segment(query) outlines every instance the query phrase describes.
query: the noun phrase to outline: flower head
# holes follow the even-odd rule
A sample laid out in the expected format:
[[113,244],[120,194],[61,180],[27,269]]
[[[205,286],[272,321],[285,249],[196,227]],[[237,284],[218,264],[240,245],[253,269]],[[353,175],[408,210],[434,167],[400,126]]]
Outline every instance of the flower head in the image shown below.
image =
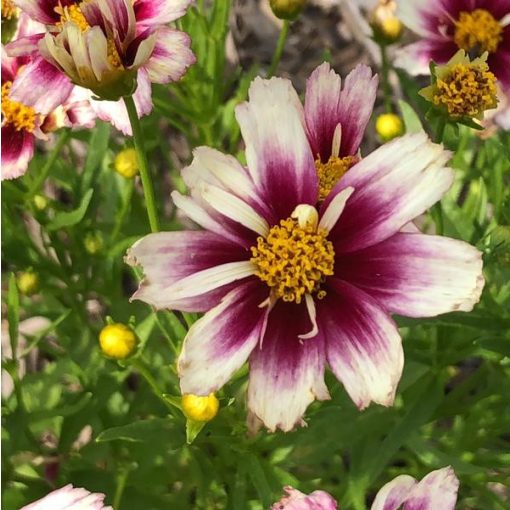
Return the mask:
[[137,338],[133,330],[124,324],[120,323],[106,325],[101,331],[99,337],[100,346],[103,353],[112,358],[119,359],[124,359],[133,354],[136,348]]
[[23,507],[19,510],[113,510],[111,506],[105,506],[103,502],[106,495],[99,493],[91,493],[85,489],[81,488],[76,488],[69,484],[50,493],[41,499]]
[[408,70],[414,74],[427,74],[430,60],[443,65],[461,49],[465,51],[473,59],[487,53],[487,63],[505,91],[510,91],[510,68],[508,64],[510,57],[510,23],[508,2],[497,0],[479,0],[475,2],[468,0],[433,0],[426,2],[419,0],[406,0],[398,3],[399,16],[406,25],[420,36],[420,40],[402,49],[396,59],[395,64]]
[[[445,166],[450,154],[421,133],[394,140],[351,166],[339,179],[328,194],[323,196],[316,162],[327,163],[332,155],[347,156],[356,153],[373,105],[364,103],[368,88],[359,87],[360,69],[348,78],[342,92],[339,78],[322,65],[309,80],[304,109],[289,81],[275,78],[269,80],[255,79],[250,88],[249,101],[238,106],[236,113],[246,146],[247,167],[220,152],[204,147],[195,150],[193,163],[182,172],[191,195],[172,193],[175,204],[204,230],[152,234],[138,241],[128,252],[127,262],[141,265],[146,276],[134,297],[157,307],[207,313],[189,329],[178,364],[182,392],[203,396],[220,389],[249,358],[250,370],[248,393],[248,410],[269,428],[287,431],[300,424],[307,406],[315,399],[329,399],[323,373],[328,365],[360,409],[373,402],[391,406],[402,370],[403,354],[399,332],[390,317],[391,312],[414,317],[431,316],[453,310],[470,310],[478,300],[483,285],[481,254],[466,243],[441,237],[401,232],[402,228],[436,202],[451,185],[454,173]],[[372,83],[369,70],[361,67],[361,77]]]

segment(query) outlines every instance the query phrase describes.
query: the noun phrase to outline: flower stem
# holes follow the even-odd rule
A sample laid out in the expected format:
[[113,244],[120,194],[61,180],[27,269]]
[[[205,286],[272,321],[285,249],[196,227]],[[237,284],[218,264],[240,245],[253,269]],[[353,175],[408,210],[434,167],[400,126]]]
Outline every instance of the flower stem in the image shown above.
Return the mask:
[[280,32],[279,36],[275,50],[268,73],[267,78],[271,78],[275,73],[279,64],[288,35],[290,24],[290,20],[284,20],[282,28]]
[[[437,202],[431,209],[431,215],[436,227],[436,235],[443,235],[444,231],[443,211],[441,202]],[[434,141],[437,143],[442,143],[444,135],[446,124],[446,119],[443,117],[439,117],[437,127],[435,134]]]
[[147,210],[151,231],[154,232],[159,232],[159,225],[156,208],[154,193],[151,179],[148,167],[148,163],[144,145],[144,141],[140,123],[133,98],[127,95],[124,99],[132,129],[135,148],[137,153],[141,179],[145,196]]
[[386,44],[381,43],[380,45],[381,58],[381,62],[382,68],[381,68],[384,103],[386,113],[392,113],[391,90],[389,81],[389,77],[390,65],[387,52],[387,48]]

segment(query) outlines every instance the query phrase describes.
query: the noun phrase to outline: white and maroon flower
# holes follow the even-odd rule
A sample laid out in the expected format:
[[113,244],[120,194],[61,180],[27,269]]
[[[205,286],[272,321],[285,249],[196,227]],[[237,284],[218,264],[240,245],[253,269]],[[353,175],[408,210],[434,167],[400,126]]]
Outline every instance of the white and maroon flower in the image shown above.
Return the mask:
[[[404,363],[401,339],[390,313],[415,317],[432,316],[454,310],[470,310],[479,299],[483,283],[481,253],[464,242],[442,237],[400,232],[403,227],[438,201],[452,183],[453,172],[445,166],[450,154],[428,140],[424,133],[407,136],[386,144],[351,167],[321,202],[318,172],[306,133],[312,130],[290,81],[275,78],[268,80],[256,79],[250,87],[249,101],[238,106],[236,113],[246,146],[247,167],[211,148],[196,148],[193,163],[182,172],[191,196],[173,193],[174,204],[205,230],[150,234],[135,244],[128,253],[127,262],[142,265],[145,277],[134,297],[157,307],[207,313],[189,330],[178,364],[182,393],[205,395],[217,390],[249,359],[250,367],[248,407],[269,428],[287,431],[300,424],[307,406],[315,399],[329,399],[323,373],[328,364],[360,410],[373,402],[391,406]],[[325,120],[314,108],[325,110],[319,100],[306,106],[308,119]],[[360,89],[351,111],[361,112],[364,90]]]
[[487,50],[489,68],[496,76],[505,90],[510,90],[510,0],[431,0],[427,2],[420,0],[406,0],[399,3],[399,18],[413,31],[420,36],[420,41],[403,48],[394,65],[405,68],[414,74],[427,74],[430,60],[443,65],[460,49],[465,50],[472,58],[480,56]]
[[[405,510],[454,510],[459,486],[459,482],[452,468],[448,466],[430,473],[419,482],[409,475],[400,475],[380,489],[371,507],[371,510],[397,510],[401,508]],[[290,487],[284,488],[288,495],[283,497],[280,501],[274,504],[271,510],[335,510],[337,505],[333,498],[327,493],[323,491],[315,491],[309,495],[304,494]]]
[[8,49],[12,55],[32,54],[35,60],[24,70],[17,85],[12,91],[12,98],[37,108],[45,114],[68,97],[75,85],[89,89],[92,94],[108,101],[93,102],[94,108],[101,119],[110,121],[125,133],[131,133],[124,105],[114,104],[121,96],[130,95],[137,87],[134,97],[139,116],[145,115],[152,110],[151,83],[165,83],[178,80],[195,60],[188,35],[165,25],[183,15],[192,0],[89,0],[80,2],[71,0],[16,0],[17,5],[34,19],[47,26],[46,32],[19,39],[9,44]]
[[104,501],[105,495],[100,493],[92,493],[83,488],[75,488],[70,484],[50,493],[46,496],[20,509],[21,510],[113,510],[111,506],[105,506]]

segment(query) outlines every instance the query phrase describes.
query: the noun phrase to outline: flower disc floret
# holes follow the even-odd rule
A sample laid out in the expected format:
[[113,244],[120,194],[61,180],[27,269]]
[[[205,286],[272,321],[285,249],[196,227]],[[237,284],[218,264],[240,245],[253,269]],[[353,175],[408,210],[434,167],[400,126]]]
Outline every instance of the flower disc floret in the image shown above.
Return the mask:
[[300,225],[297,219],[287,218],[271,228],[266,238],[258,237],[256,246],[251,248],[252,256],[251,261],[257,266],[256,275],[271,288],[276,298],[280,298],[287,302],[295,302],[299,304],[305,294],[317,293],[318,298],[324,297],[325,291],[319,289],[327,276],[333,275],[335,255],[333,245],[327,238],[327,231],[312,224]]
[[467,53],[476,50],[479,55],[486,51],[490,53],[495,53],[503,38],[502,34],[503,30],[503,26],[493,17],[491,13],[484,9],[476,9],[471,12],[461,11],[459,18],[455,23],[454,41],[460,49],[464,49]]
[[1,0],[1,16],[3,20],[9,20],[13,18],[16,18],[17,16],[18,9],[14,3],[13,0]]
[[339,180],[347,171],[351,167],[359,160],[356,156],[349,156],[343,157],[331,156],[326,163],[322,163],[320,159],[315,160],[315,165],[319,181],[319,194],[318,201],[320,202],[324,201]]
[[12,81],[7,81],[2,86],[1,100],[2,122],[6,124],[13,124],[17,131],[26,130],[24,131],[32,132],[35,128],[37,116],[35,110],[31,107],[26,106],[19,102],[13,101],[8,97],[12,86]]
[[61,28],[66,22],[71,21],[75,23],[80,29],[83,32],[87,31],[90,27],[79,5],[74,4],[72,5],[62,7],[60,5],[55,8],[55,12],[61,17],[60,21],[56,23],[57,27]]

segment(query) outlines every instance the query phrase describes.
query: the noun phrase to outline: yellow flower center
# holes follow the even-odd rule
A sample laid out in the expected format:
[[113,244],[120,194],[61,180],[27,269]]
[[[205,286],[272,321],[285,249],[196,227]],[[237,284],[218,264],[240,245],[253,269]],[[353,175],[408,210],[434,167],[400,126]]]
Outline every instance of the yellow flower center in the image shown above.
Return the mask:
[[305,294],[317,293],[319,300],[325,296],[325,291],[320,289],[321,284],[325,281],[325,277],[333,274],[335,255],[333,245],[327,238],[328,232],[312,223],[304,223],[294,218],[287,218],[271,228],[266,238],[258,237],[257,246],[251,247],[252,255],[251,261],[256,265],[257,269],[255,274],[270,287],[274,296],[288,302],[295,302],[299,304]]
[[455,29],[454,40],[458,47],[468,52],[475,51],[480,55],[486,51],[490,53],[496,52],[499,45],[503,38],[502,34],[503,30],[502,24],[494,18],[491,13],[484,9],[476,9],[471,12],[462,11],[457,22],[455,24]]
[[13,2],[12,0],[1,0],[1,15],[2,19],[4,19],[8,20],[12,18],[17,17],[17,12],[18,12],[17,8]]
[[488,70],[488,66],[484,63],[479,64],[457,64],[452,67],[448,75],[441,79],[438,79],[436,85],[437,88],[432,99],[434,104],[445,107],[451,117],[475,117],[480,115],[483,111],[495,107],[497,102],[496,95],[496,79],[493,73]]
[[32,107],[26,106],[21,103],[13,101],[8,97],[11,89],[12,83],[11,81],[7,81],[2,85],[1,98],[1,108],[3,119],[1,120],[7,124],[13,124],[16,130],[24,130],[31,132],[35,129],[35,125],[37,117],[35,110]]
[[324,201],[339,180],[347,171],[351,167],[359,160],[356,156],[347,156],[342,158],[334,156],[331,156],[327,163],[322,163],[319,157],[315,162],[319,183],[319,194],[318,201],[320,202]]
[[71,21],[75,23],[80,29],[83,32],[87,31],[90,27],[90,26],[82,12],[79,5],[71,5],[62,7],[61,4],[55,8],[55,12],[60,15],[61,18],[59,22],[56,23],[57,27],[61,28],[65,23]]

